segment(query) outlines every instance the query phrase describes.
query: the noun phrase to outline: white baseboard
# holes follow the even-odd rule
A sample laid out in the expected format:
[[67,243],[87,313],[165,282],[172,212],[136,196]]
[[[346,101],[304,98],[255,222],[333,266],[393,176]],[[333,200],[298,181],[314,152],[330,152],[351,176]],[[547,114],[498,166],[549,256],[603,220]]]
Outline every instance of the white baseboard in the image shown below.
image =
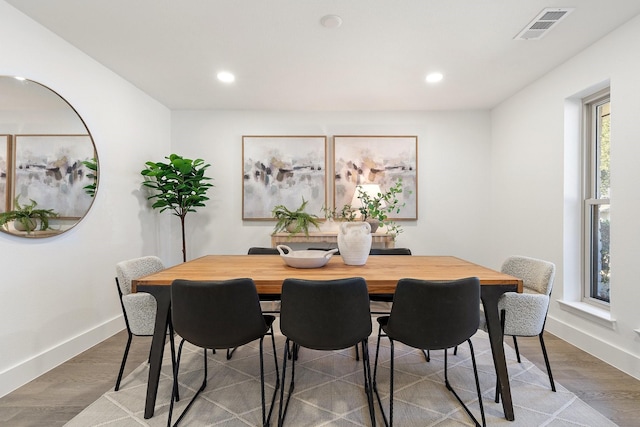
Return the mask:
[[92,329],[84,332],[79,335],[28,359],[0,373],[0,397],[4,396],[52,369],[119,332],[125,328],[123,316],[119,315]]
[[624,349],[602,340],[585,331],[580,330],[569,324],[562,322],[548,315],[545,326],[545,330],[551,333],[597,358],[635,378],[640,380],[640,358]]

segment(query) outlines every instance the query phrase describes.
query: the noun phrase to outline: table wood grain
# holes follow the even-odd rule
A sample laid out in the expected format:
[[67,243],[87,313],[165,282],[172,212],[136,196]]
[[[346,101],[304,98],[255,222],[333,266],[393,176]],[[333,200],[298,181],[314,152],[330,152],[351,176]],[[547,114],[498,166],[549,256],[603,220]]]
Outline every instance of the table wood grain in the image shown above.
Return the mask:
[[134,280],[132,284],[132,291],[136,291],[138,285],[170,285],[176,278],[192,280],[224,280],[242,277],[248,277],[254,280],[259,294],[279,294],[283,280],[287,278],[297,278],[313,280],[322,280],[352,277],[363,277],[366,281],[371,294],[379,293],[388,294],[394,292],[397,282],[400,278],[412,278],[428,280],[452,280],[467,277],[478,277],[482,286],[511,284],[518,286],[518,292],[522,292],[522,281],[514,277],[470,262],[453,256],[433,256],[371,255],[364,266],[355,266],[345,265],[340,256],[333,256],[324,267],[312,269],[298,269],[287,266],[279,256],[269,255],[209,255],[171,267],[160,272]]

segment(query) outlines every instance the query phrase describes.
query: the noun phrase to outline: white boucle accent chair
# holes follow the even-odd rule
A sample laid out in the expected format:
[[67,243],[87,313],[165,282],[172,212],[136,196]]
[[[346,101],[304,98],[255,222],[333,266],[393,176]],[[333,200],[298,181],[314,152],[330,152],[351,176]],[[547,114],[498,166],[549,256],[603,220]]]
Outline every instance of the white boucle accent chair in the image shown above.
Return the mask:
[[[504,262],[500,271],[523,280],[523,293],[507,292],[499,299],[498,306],[503,326],[504,335],[512,335],[518,363],[521,362],[516,336],[527,337],[538,336],[541,346],[552,390],[556,390],[543,337],[544,327],[546,321],[555,274],[555,264],[539,259],[523,256],[510,256]],[[499,402],[499,388],[497,386],[495,402]],[[486,325],[482,328],[486,330]]]
[[[115,391],[119,390],[121,380],[133,336],[152,336],[154,332],[157,307],[156,299],[150,294],[141,292],[132,293],[131,282],[136,279],[166,269],[160,258],[153,256],[146,256],[116,263],[116,282],[128,334],[128,338],[120,369],[115,386]],[[174,341],[172,327],[170,323],[170,336],[172,357],[174,361]]]

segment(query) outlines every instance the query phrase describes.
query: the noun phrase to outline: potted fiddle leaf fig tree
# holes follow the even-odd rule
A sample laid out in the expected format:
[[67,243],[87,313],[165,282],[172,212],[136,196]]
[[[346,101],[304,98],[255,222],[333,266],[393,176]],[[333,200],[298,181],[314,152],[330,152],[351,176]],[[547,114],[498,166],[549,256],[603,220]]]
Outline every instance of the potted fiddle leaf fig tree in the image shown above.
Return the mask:
[[214,185],[209,183],[210,177],[205,176],[205,170],[211,166],[200,159],[193,160],[174,154],[167,157],[169,163],[148,161],[145,168],[140,172],[144,177],[143,185],[155,191],[147,198],[154,201],[151,208],[158,209],[162,212],[166,210],[171,210],[172,214],[180,218],[181,226],[183,262],[186,262],[185,216],[190,212],[196,212],[196,208],[205,206],[205,202],[210,199],[206,196],[207,190]]

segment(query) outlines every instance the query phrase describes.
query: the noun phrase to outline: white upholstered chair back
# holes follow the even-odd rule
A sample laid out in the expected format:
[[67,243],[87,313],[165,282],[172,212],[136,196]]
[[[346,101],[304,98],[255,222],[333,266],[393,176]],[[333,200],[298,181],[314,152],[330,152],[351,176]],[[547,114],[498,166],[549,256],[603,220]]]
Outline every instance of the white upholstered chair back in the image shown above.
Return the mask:
[[522,279],[524,287],[534,291],[548,296],[551,294],[555,273],[555,265],[551,262],[524,256],[510,256],[504,262],[501,271],[505,273]]
[[132,259],[120,262],[116,264],[116,270],[119,284],[123,295],[127,295],[131,293],[131,282],[136,279],[162,270],[165,268],[162,262],[158,257],[152,256],[146,256],[138,258]]
[[155,298],[150,294],[141,292],[137,293],[131,293],[131,284],[132,280],[157,272],[165,268],[162,262],[158,257],[152,256],[146,256],[120,262],[116,264],[117,281],[122,293],[122,302],[128,321],[128,325],[132,334],[137,335],[152,335],[154,330],[157,305]]
[[505,273],[523,279],[524,292],[520,294],[512,292],[505,293],[499,300],[499,310],[505,310],[505,326],[504,331],[505,335],[524,336],[536,336],[542,332],[548,310],[555,273],[555,265],[548,261],[522,256],[510,256],[503,264],[501,271]]

